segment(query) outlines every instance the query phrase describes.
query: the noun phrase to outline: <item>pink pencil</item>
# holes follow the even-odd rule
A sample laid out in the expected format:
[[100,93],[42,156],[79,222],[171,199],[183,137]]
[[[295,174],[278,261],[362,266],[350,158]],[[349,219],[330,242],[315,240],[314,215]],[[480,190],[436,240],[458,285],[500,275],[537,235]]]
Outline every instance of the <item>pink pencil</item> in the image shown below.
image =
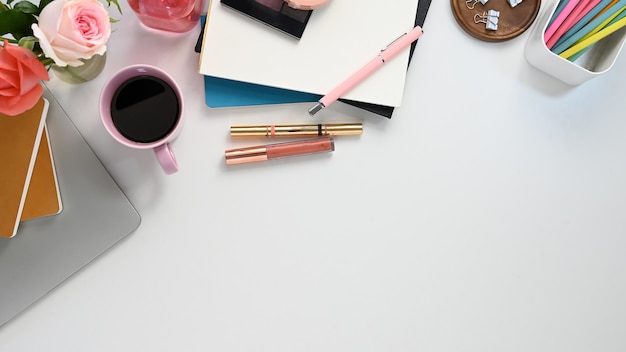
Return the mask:
[[569,1],[554,21],[548,28],[544,34],[544,42],[548,42],[562,23],[573,10],[579,2],[579,0],[567,0]]
[[601,1],[599,0],[581,0],[559,27],[552,36],[546,43],[547,47],[551,49],[560,38],[570,29],[588,12],[596,5]]
[[577,22],[588,13],[603,0],[593,0],[591,1],[590,1],[582,12],[576,19],[575,22]]

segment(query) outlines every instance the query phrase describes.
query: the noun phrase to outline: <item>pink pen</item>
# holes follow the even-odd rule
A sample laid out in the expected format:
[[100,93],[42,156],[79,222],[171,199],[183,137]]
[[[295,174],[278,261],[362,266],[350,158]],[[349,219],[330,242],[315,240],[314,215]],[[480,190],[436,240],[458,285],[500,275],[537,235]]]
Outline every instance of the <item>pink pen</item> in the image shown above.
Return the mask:
[[380,67],[387,61],[390,60],[416,40],[424,33],[419,25],[401,36],[385,48],[379,54],[351,76],[324,96],[312,107],[308,110],[309,115],[313,116],[322,109],[327,107],[338,99],[347,92],[353,88]]

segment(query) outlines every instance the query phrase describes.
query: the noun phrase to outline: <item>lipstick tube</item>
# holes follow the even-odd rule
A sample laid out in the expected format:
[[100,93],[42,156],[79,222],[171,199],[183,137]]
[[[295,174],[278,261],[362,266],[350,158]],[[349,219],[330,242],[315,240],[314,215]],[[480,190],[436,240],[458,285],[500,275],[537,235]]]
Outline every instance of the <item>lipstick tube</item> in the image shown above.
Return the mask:
[[344,123],[340,124],[307,124],[285,125],[269,125],[247,126],[230,126],[230,133],[231,137],[294,137],[317,136],[331,136],[354,135],[358,135],[362,134],[363,128],[362,123]]
[[269,145],[248,147],[226,150],[225,155],[226,164],[230,165],[237,164],[264,161],[277,158],[304,155],[325,152],[330,152],[334,151],[334,140],[330,137],[324,137],[315,139],[275,144]]

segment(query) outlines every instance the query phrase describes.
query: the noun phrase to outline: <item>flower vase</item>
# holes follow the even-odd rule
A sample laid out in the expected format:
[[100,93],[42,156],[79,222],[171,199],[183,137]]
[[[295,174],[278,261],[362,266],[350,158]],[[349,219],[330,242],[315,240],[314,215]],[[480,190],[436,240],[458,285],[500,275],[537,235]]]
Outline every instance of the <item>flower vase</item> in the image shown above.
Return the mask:
[[89,59],[80,59],[84,64],[80,66],[63,66],[51,65],[51,69],[59,79],[67,83],[76,84],[84,83],[97,77],[103,70],[106,63],[106,52],[102,55],[94,55]]
[[194,28],[196,28],[203,11],[205,2],[204,0],[128,0],[128,4],[137,15],[141,23],[145,26],[150,28],[168,32],[180,33],[187,32]]

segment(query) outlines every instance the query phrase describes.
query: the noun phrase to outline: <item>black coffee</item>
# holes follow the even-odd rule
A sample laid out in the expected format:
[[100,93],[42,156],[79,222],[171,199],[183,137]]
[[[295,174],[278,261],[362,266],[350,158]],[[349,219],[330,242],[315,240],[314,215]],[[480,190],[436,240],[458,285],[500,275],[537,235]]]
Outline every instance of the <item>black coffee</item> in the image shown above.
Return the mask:
[[111,104],[111,117],[116,128],[126,138],[135,142],[148,143],[160,140],[173,130],[180,117],[180,102],[173,88],[160,78],[146,75],[132,77],[126,81],[115,91]]

